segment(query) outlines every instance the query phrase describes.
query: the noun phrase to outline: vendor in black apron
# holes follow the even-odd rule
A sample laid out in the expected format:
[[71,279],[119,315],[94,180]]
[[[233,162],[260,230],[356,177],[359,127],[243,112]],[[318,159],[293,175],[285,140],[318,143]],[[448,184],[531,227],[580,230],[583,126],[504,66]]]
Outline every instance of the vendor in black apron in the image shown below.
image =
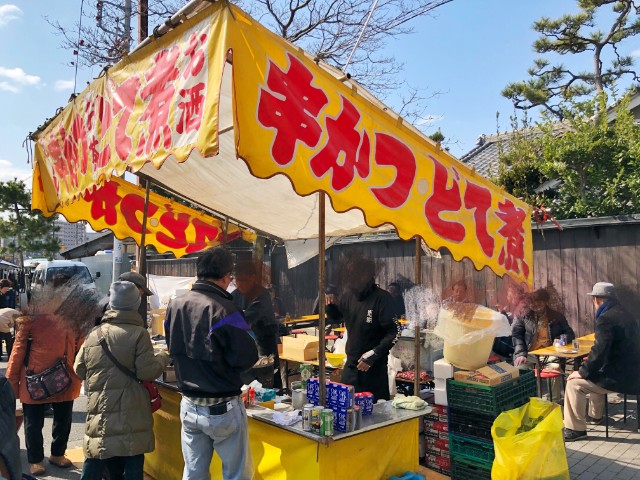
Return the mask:
[[347,358],[342,377],[342,383],[354,385],[356,392],[372,392],[376,401],[382,399],[390,399],[387,365],[388,354],[399,334],[399,326],[394,317],[395,310],[392,296],[375,283],[376,268],[374,260],[358,256],[347,260],[343,276],[345,287],[345,291],[336,303],[327,306],[327,314],[344,321],[348,334],[346,349]]

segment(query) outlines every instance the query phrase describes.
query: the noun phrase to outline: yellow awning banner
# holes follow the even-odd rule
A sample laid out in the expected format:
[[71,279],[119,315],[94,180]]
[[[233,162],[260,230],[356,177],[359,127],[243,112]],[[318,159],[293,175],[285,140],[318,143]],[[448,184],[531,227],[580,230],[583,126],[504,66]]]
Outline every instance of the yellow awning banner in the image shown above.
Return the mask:
[[[32,208],[43,212],[46,217],[58,213],[62,215],[70,222],[86,220],[96,232],[109,228],[118,239],[131,238],[140,246],[145,198],[145,189],[115,177],[93,191],[67,205],[59,205],[54,212],[49,212],[46,205],[43,184],[40,177],[39,166],[35,168],[32,196]],[[150,191],[145,244],[154,246],[159,253],[172,252],[178,258],[224,242],[224,224],[219,220]],[[253,233],[228,223],[227,242],[242,237],[245,241],[254,242],[257,236]]]
[[[509,195],[459,162],[450,154],[367,99],[353,84],[350,88],[300,50],[261,26],[238,8],[217,1],[173,31],[122,61],[86,89],[37,138],[35,153],[42,170],[49,210],[74,199],[104,180],[128,168],[135,171],[149,161],[158,169],[167,158],[183,163],[192,152],[207,158],[217,154],[219,147],[218,127],[234,129],[236,156],[246,162],[253,176],[265,179],[285,174],[297,194],[305,196],[321,190],[326,192],[336,213],[359,208],[370,228],[392,223],[403,240],[419,236],[434,250],[445,246],[457,261],[468,256],[479,270],[487,265],[500,276],[507,274],[529,285],[533,283],[533,255],[530,221],[531,207]],[[233,63],[233,125],[221,124],[219,109],[222,78],[225,62]],[[205,197],[209,192],[180,192],[190,198]],[[215,172],[218,164],[211,158],[210,169]]]

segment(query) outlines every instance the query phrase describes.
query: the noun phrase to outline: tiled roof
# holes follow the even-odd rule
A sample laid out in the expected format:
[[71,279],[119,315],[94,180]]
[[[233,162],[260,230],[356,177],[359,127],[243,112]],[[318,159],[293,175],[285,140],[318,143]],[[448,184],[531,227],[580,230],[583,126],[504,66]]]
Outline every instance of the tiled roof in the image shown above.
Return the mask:
[[508,149],[509,138],[512,134],[503,134],[499,135],[482,136],[483,143],[473,148],[472,150],[460,157],[460,160],[471,168],[475,169],[477,173],[487,178],[497,177],[498,173],[498,161],[499,155]]

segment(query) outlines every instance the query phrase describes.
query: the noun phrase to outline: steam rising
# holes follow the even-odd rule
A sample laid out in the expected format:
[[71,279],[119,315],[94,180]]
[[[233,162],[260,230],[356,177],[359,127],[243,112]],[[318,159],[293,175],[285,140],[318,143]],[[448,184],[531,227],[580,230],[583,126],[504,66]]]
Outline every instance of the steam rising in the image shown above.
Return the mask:
[[52,317],[66,329],[80,336],[85,336],[95,325],[96,319],[101,316],[103,306],[102,295],[95,290],[86,288],[85,282],[78,277],[67,279],[54,279],[53,284],[48,284],[34,291],[26,313],[33,316],[44,315]]

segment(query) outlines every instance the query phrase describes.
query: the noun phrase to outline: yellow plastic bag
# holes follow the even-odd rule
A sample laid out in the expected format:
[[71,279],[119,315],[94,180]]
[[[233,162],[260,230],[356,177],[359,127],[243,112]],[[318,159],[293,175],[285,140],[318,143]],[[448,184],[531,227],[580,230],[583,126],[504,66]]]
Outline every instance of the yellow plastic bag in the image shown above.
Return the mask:
[[492,469],[492,480],[570,480],[569,470],[563,436],[563,421],[560,406],[554,403],[547,402],[535,397],[531,397],[529,403],[521,407],[501,413],[494,422],[491,431],[494,442],[495,458]]

